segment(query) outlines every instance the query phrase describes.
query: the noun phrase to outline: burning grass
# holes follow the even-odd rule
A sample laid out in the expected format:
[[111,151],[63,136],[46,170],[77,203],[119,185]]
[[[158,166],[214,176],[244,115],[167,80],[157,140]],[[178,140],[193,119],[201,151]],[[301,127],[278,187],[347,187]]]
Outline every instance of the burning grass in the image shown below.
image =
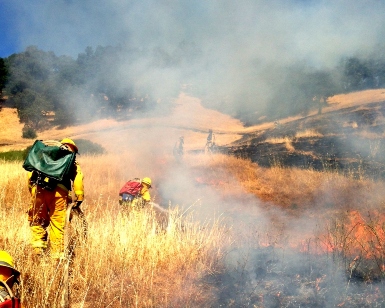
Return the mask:
[[[187,155],[181,164],[200,180],[198,184],[216,192],[224,202],[230,199],[232,226],[225,220],[212,220],[208,223],[199,222],[193,215],[183,215],[176,207],[171,210],[168,226],[159,223],[154,212],[150,210],[120,213],[116,198],[117,191],[127,179],[127,171],[122,170],[123,162],[132,161],[128,153],[125,157],[109,154],[100,156],[80,156],[80,163],[85,174],[86,201],[82,205],[89,225],[88,240],[78,243],[71,267],[70,291],[71,307],[212,307],[216,306],[237,307],[278,307],[371,306],[385,303],[382,281],[385,257],[383,248],[385,244],[383,201],[378,192],[384,189],[384,183],[346,177],[334,172],[317,172],[313,170],[288,169],[280,167],[262,168],[248,161],[222,155]],[[25,307],[59,307],[63,264],[53,264],[48,257],[38,261],[33,260],[29,246],[29,230],[25,213],[29,201],[24,170],[18,162],[1,162],[0,167],[0,214],[3,221],[0,248],[8,250],[15,258],[17,267],[23,273],[20,289]],[[129,175],[152,175],[155,185],[152,195],[160,200],[159,187],[163,172],[173,163],[169,157],[159,162],[156,170],[147,164],[138,162],[132,164]],[[246,206],[251,199],[253,209]],[[258,207],[255,220],[251,219],[255,212]]]
[[[384,203],[381,193],[385,188],[384,183],[363,177],[344,176],[331,168],[326,172],[321,172],[292,168],[283,168],[279,165],[269,168],[263,168],[251,162],[240,159],[218,155],[214,157],[204,157],[196,167],[199,174],[199,168],[204,168],[213,182],[225,172],[230,173],[235,182],[240,183],[243,190],[256,196],[264,202],[260,204],[271,217],[271,221],[282,227],[282,233],[287,234],[286,243],[282,243],[285,236],[276,237],[273,241],[265,239],[258,242],[263,246],[271,246],[272,242],[279,243],[279,247],[294,247],[300,251],[312,254],[331,254],[333,260],[339,260],[341,267],[350,272],[351,277],[361,277],[364,281],[377,280],[384,275],[385,257],[383,248],[385,243],[385,235],[384,231],[385,217],[383,213]],[[222,183],[223,189],[227,192],[229,183]],[[293,228],[293,225],[303,224],[303,228]],[[313,224],[312,228],[307,227],[308,223]],[[306,217],[307,222],[302,221]],[[242,190],[237,193],[242,194]]]

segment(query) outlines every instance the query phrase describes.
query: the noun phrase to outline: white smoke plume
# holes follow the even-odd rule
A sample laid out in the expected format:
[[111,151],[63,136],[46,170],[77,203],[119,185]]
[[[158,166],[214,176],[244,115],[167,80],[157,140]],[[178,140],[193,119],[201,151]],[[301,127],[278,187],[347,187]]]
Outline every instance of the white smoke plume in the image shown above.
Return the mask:
[[132,83],[134,87],[151,93],[153,97],[165,97],[178,91],[182,84],[189,84],[203,95],[214,98],[213,106],[235,113],[243,108],[256,109],[249,106],[264,106],[273,95],[283,76],[281,68],[298,63],[318,68],[334,67],[342,57],[372,53],[382,47],[385,28],[385,3],[381,1],[327,1],[299,0],[266,2],[247,0],[240,3],[231,1],[197,1],[191,2],[172,0],[155,1],[89,0],[76,1],[62,0],[52,2],[40,1],[28,2],[16,0],[2,5],[13,14],[12,34],[17,38],[20,52],[29,45],[35,45],[43,50],[52,51],[59,55],[69,55],[75,58],[89,46],[120,46],[124,49],[137,49],[140,55],[135,59],[122,59],[121,71],[116,73],[123,83]]

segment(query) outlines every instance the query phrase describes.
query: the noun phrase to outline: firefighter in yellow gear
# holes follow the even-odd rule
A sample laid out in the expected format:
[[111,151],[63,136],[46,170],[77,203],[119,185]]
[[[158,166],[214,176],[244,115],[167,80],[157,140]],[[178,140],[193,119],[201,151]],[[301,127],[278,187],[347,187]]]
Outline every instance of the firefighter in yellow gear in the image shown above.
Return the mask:
[[15,269],[13,259],[10,254],[6,251],[0,251],[0,282],[1,280],[0,289],[0,303],[6,304],[5,302],[10,300],[13,294],[12,290],[13,285],[18,282],[18,277],[20,276],[20,272]]
[[[37,255],[41,255],[47,248],[48,234],[47,228],[49,227],[49,232],[50,254],[52,258],[58,259],[64,256],[64,230],[67,206],[69,202],[75,202],[74,207],[78,207],[84,199],[84,195],[83,174],[79,165],[76,161],[72,167],[70,178],[66,179],[58,183],[54,190],[45,190],[33,181],[34,171],[28,173],[28,185],[31,196],[31,205],[28,212],[28,218],[32,235],[31,242],[32,247]],[[60,142],[73,152],[78,153],[78,149],[74,141],[68,138],[65,138]],[[72,191],[76,199],[72,201]]]
[[148,177],[144,177],[141,181],[142,187],[139,194],[131,200],[127,202],[120,200],[120,204],[124,204],[125,206],[129,206],[133,208],[139,208],[144,207],[150,203],[151,199],[151,198],[149,190],[151,188],[152,182],[150,178]]

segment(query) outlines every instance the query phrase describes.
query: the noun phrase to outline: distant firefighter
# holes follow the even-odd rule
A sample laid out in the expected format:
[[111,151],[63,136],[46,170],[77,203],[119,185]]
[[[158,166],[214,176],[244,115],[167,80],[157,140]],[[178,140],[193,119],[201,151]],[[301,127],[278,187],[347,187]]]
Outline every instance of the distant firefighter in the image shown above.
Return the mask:
[[175,143],[173,153],[175,158],[179,159],[179,158],[183,157],[184,153],[184,138],[182,135],[179,139],[179,141]]
[[207,138],[207,142],[208,144],[211,143],[215,143],[215,136],[211,128],[209,131],[209,133]]
[[205,147],[205,153],[212,153],[214,150],[216,146],[215,138],[215,134],[213,133],[212,129],[210,129],[207,137],[207,141]]
[[18,284],[18,279],[20,275],[19,271],[15,269],[13,259],[9,253],[5,251],[0,251],[0,308],[8,308],[14,307],[12,308],[17,308],[21,307],[20,300],[16,298],[12,289],[17,282]]
[[129,180],[119,191],[119,204],[125,208],[123,209],[138,208],[142,208],[146,206],[150,203],[151,199],[149,189],[151,188],[152,182],[149,177],[144,177],[142,180],[138,179]]

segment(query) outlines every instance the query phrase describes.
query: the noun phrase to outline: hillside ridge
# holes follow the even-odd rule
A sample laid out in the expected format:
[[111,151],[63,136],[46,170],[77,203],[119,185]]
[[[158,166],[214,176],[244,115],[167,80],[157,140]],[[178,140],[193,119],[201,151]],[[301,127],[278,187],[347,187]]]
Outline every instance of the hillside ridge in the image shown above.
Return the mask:
[[[320,118],[316,110],[308,114],[287,118],[279,120],[280,130],[276,129],[277,123],[267,122],[247,127],[239,120],[214,110],[203,107],[199,99],[181,93],[179,97],[175,100],[173,112],[167,116],[132,119],[125,121],[117,121],[113,119],[102,119],[91,123],[68,127],[63,129],[56,127],[38,133],[38,139],[58,139],[68,136],[72,138],[84,138],[100,144],[112,151],[121,151],[124,144],[125,134],[143,136],[147,134],[151,140],[166,135],[165,146],[172,147],[178,138],[183,135],[186,141],[185,146],[187,150],[198,150],[204,147],[208,130],[213,129],[217,135],[217,145],[222,146],[243,146],[258,135],[273,131],[277,133],[281,130],[282,134],[271,134],[275,137],[286,134],[285,128],[296,125],[292,123],[302,123],[308,121],[311,117]],[[322,118],[346,108],[372,108],[370,104],[380,104],[385,101],[385,89],[377,89],[336,95],[329,98],[328,103],[322,110]],[[23,124],[19,123],[16,109],[3,107],[0,113],[0,124],[2,128],[0,135],[0,151],[21,150],[31,144],[31,140],[21,138]],[[303,129],[303,125],[298,125],[299,129]],[[159,133],[161,127],[163,132]],[[378,105],[372,107],[378,108]]]

